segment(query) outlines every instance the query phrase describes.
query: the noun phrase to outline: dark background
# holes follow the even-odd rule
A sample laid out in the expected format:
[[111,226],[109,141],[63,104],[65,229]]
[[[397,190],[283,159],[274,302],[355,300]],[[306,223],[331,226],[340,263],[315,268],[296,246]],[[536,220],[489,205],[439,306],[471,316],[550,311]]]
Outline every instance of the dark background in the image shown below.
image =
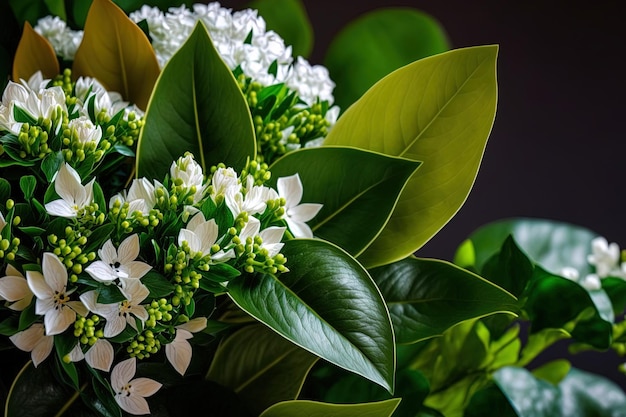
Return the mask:
[[[304,0],[315,34],[315,44],[311,62],[321,64],[330,41],[348,21],[379,7],[414,7],[435,17],[446,30],[453,48],[486,44],[500,44],[498,64],[499,100],[495,123],[475,185],[466,203],[455,217],[419,252],[419,256],[451,259],[458,244],[474,230],[484,224],[498,219],[520,216],[552,219],[584,226],[626,247],[626,211],[624,205],[624,132],[626,83],[624,62],[626,35],[625,8],[621,1],[574,1],[430,0],[380,1],[370,0],[350,1]],[[626,389],[626,376],[617,372],[617,364],[626,361],[611,352],[604,354],[581,354],[571,358],[575,366],[606,375]],[[545,352],[543,361],[564,355],[565,345],[559,345]],[[242,8],[246,1],[222,1],[224,7]]]

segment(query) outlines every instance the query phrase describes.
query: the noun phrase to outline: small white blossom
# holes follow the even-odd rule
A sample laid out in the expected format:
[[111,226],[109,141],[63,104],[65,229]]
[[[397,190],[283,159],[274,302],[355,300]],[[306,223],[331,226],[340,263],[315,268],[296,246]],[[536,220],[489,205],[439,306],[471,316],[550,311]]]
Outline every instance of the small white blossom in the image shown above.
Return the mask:
[[193,253],[200,253],[204,256],[211,255],[211,260],[218,261],[223,261],[234,257],[234,251],[231,249],[226,252],[220,250],[212,255],[211,250],[218,238],[218,227],[214,219],[206,220],[200,211],[191,220],[186,227],[180,230],[178,238],[178,243],[181,247],[185,241]]
[[72,135],[76,137],[81,144],[86,145],[93,143],[93,148],[96,148],[102,137],[102,128],[93,124],[89,118],[85,116],[83,116],[73,119],[68,123],[68,127]]
[[[0,298],[11,303],[8,307],[13,310],[21,311],[30,305],[33,295],[29,287],[26,279],[16,268],[9,264],[6,269],[6,276],[1,278],[0,279]],[[0,213],[0,218],[2,217]]]
[[272,226],[260,231],[260,221],[254,217],[250,217],[248,221],[242,230],[239,236],[240,239],[244,244],[248,238],[254,239],[256,236],[260,236],[262,241],[261,248],[268,250],[268,257],[272,258],[278,254],[284,245],[281,241],[286,229],[285,227],[278,227]]
[[285,199],[285,213],[284,217],[290,230],[295,237],[301,237],[312,238],[314,234],[306,222],[314,218],[321,209],[323,205],[315,203],[306,203],[300,204],[303,193],[303,187],[298,174],[291,175],[293,176],[279,178],[277,181],[277,188],[279,196]]
[[38,20],[34,30],[38,33],[49,40],[54,49],[59,56],[66,60],[73,60],[77,49],[82,41],[83,31],[74,31],[69,28],[64,21],[57,16],[47,16]]
[[267,187],[254,185],[254,177],[248,174],[246,181],[245,195],[242,191],[240,187],[230,187],[225,194],[226,203],[235,218],[244,211],[250,215],[260,214],[264,212],[267,206],[267,201],[276,199],[278,196],[275,191]]
[[180,183],[182,187],[188,190],[195,190],[193,193],[193,199],[195,204],[202,199],[206,187],[203,185],[204,177],[201,166],[194,160],[192,155],[189,154],[172,163],[170,170],[170,175],[174,183]]
[[113,369],[111,373],[111,386],[115,396],[115,400],[122,409],[130,414],[137,415],[150,414],[149,406],[145,398],[151,396],[161,388],[162,384],[148,378],[134,378],[136,370],[136,358],[133,357],[117,364]]
[[83,186],[79,175],[69,164],[63,163],[56,175],[54,182],[55,190],[61,198],[48,203],[45,206],[47,212],[52,215],[69,218],[77,217],[80,211],[93,202],[93,186],[95,178],[90,181],[87,185]]
[[191,320],[189,322],[176,326],[176,333],[175,338],[172,342],[167,344],[165,348],[168,360],[176,370],[178,372],[183,376],[191,361],[192,355],[192,348],[188,340],[192,338],[193,334],[203,330],[207,324],[207,319],[203,317],[199,317]]
[[131,217],[132,213],[139,211],[145,216],[149,214],[156,204],[156,195],[155,193],[156,187],[162,188],[163,186],[157,181],[155,181],[155,185],[145,178],[141,178],[137,179],[134,179],[127,193],[124,191],[112,197],[109,203],[110,208],[114,206],[117,201],[122,206],[126,201],[129,204],[127,217]]
[[592,253],[588,257],[588,262],[595,267],[596,274],[601,278],[609,276],[616,276],[620,277],[622,272],[620,268],[620,251],[619,246],[615,243],[609,244],[607,240],[603,237],[597,237],[592,242]]
[[31,290],[37,298],[35,308],[36,315],[44,315],[44,323],[47,336],[59,334],[66,330],[69,326],[75,322],[77,313],[84,317],[88,312],[87,308],[79,301],[70,301],[69,295],[73,292],[67,290],[68,273],[66,269],[57,256],[51,253],[43,253],[42,269],[43,273],[35,271],[26,271],[28,284]]
[[17,333],[9,338],[14,344],[17,347],[22,351],[31,352],[31,358],[35,367],[48,357],[51,352],[54,345],[54,336],[46,335],[43,324],[39,323],[35,323],[30,327],[23,331]]

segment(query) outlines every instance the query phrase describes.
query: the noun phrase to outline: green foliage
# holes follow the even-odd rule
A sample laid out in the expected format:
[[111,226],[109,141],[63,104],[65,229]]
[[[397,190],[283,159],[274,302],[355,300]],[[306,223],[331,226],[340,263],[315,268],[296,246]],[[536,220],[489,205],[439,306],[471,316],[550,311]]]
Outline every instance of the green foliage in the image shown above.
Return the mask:
[[401,158],[393,158],[380,154],[352,148],[330,147],[304,149],[292,152],[277,161],[270,167],[273,177],[270,183],[275,185],[277,178],[298,173],[303,184],[303,202],[324,202],[322,209],[309,224],[317,237],[333,242],[354,256],[358,255],[375,239],[387,222],[408,179],[419,167],[421,163]]
[[498,46],[484,46],[456,50],[420,60],[395,71],[376,84],[342,115],[327,137],[324,145],[352,146],[419,161],[424,163],[407,184],[386,227],[372,244],[358,259],[365,265],[370,267],[383,265],[406,257],[417,250],[448,222],[464,202],[473,184],[495,115],[497,89],[495,67]]
[[331,404],[300,400],[278,403],[263,412],[260,417],[290,417],[297,416],[320,417],[352,417],[357,415],[361,417],[390,417],[401,400],[395,399],[385,401],[362,404]]
[[342,109],[346,109],[379,80],[393,71],[414,61],[447,51],[450,46],[444,29],[434,18],[416,9],[402,8],[386,8],[372,11],[350,22],[333,39],[325,57],[324,64],[329,70],[331,77],[337,85],[334,91],[335,101]]
[[145,116],[145,126],[141,133],[137,147],[136,170],[137,177],[160,178],[169,171],[171,163],[186,152],[194,153],[204,172],[209,172],[209,168],[221,162],[240,171],[245,166],[247,159],[255,156],[255,137],[250,112],[232,73],[218,55],[203,24],[199,22],[187,41],[171,59],[163,70],[157,82]]
[[267,29],[277,32],[284,40],[286,45],[292,45],[293,56],[301,56],[306,58],[311,53],[313,46],[313,30],[304,5],[302,0],[254,0],[247,7],[258,10],[259,14],[266,21]]
[[397,343],[412,343],[440,335],[448,328],[462,321],[500,312],[514,312],[518,310],[517,301],[511,294],[477,275],[444,261],[431,259],[409,258],[386,266],[371,269],[371,274],[381,291],[390,311],[395,332]]
[[320,240],[297,239],[286,242],[282,252],[289,261],[290,272],[277,278],[269,275],[260,275],[252,279],[235,278],[228,285],[228,294],[239,307],[295,344],[338,366],[363,376],[393,392],[395,352],[391,322],[383,300],[375,284],[365,270],[350,256],[340,248]]

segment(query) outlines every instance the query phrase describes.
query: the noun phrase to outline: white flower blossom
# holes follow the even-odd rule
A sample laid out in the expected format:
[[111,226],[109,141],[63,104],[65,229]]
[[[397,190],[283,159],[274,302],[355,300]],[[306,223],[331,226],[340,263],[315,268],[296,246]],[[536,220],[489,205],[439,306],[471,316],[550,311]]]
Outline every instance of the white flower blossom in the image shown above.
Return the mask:
[[124,191],[112,197],[109,203],[109,207],[113,207],[117,201],[122,206],[126,201],[129,204],[127,217],[131,217],[132,213],[139,211],[145,216],[156,206],[156,196],[155,191],[157,187],[161,188],[163,187],[159,182],[155,180],[153,185],[147,178],[140,178],[138,179],[134,179],[127,193]]
[[314,234],[306,222],[314,218],[321,209],[323,204],[311,203],[300,204],[303,193],[303,187],[298,173],[291,176],[277,179],[277,190],[280,197],[285,199],[285,213],[284,217],[290,230],[295,237],[303,237],[312,238]]
[[35,367],[48,357],[51,352],[54,345],[54,337],[45,334],[44,325],[40,323],[34,323],[31,327],[15,334],[9,338],[17,348],[23,351],[31,352],[31,358]]
[[182,187],[193,192],[193,199],[194,203],[199,202],[203,197],[206,186],[203,185],[204,177],[201,166],[194,160],[192,154],[187,155],[178,159],[179,160],[173,162],[170,168],[170,176],[175,184],[180,183]]
[[[30,305],[33,295],[29,287],[26,279],[16,268],[9,264],[6,269],[6,276],[0,278],[0,298],[11,303],[8,307],[13,310],[21,311]],[[2,217],[0,213],[0,218]]]
[[77,313],[84,317],[88,312],[87,308],[79,301],[70,301],[69,297],[72,291],[67,291],[68,272],[57,256],[51,253],[43,253],[42,268],[43,274],[36,271],[26,271],[28,284],[31,290],[37,298],[35,308],[36,315],[44,315],[44,322],[46,335],[52,335],[59,334],[66,330],[69,326],[75,322]]
[[122,409],[130,414],[137,415],[150,414],[149,406],[145,398],[151,396],[161,388],[162,384],[148,378],[134,378],[136,371],[136,358],[133,357],[116,364],[111,373],[111,386],[113,390],[115,400]]
[[245,194],[242,192],[241,187],[231,187],[226,191],[225,196],[226,203],[235,218],[244,211],[250,215],[260,214],[264,212],[267,206],[267,201],[275,199],[279,197],[273,189],[263,186],[258,186],[254,185],[254,177],[251,175],[247,175],[246,182]]
[[181,247],[185,241],[193,254],[200,252],[203,256],[211,255],[211,259],[215,261],[223,261],[235,257],[234,252],[231,248],[226,252],[219,250],[218,252],[211,254],[211,250],[218,238],[218,227],[214,219],[206,220],[203,214],[199,212],[191,219],[187,226],[179,231],[178,239],[178,243]]
[[192,338],[193,334],[203,330],[207,324],[207,319],[203,317],[199,317],[189,321],[189,322],[176,326],[176,334],[174,340],[166,345],[165,349],[168,360],[176,370],[178,372],[183,376],[191,361],[192,355],[192,348],[188,340]]
[[114,359],[114,351],[113,347],[109,341],[105,339],[99,338],[93,345],[92,344],[84,354],[79,344],[76,345],[69,355],[70,362],[77,362],[84,359],[91,368],[98,369],[109,373],[109,371]]
[[87,116],[81,116],[77,118],[70,120],[68,124],[68,129],[70,130],[71,134],[75,136],[81,144],[86,145],[93,143],[94,150],[96,148],[102,137],[102,129],[100,125],[96,126]]
[[595,267],[596,274],[601,278],[609,276],[613,276],[622,277],[622,271],[620,267],[620,251],[619,246],[615,243],[609,244],[607,240],[603,237],[597,237],[592,242],[592,253],[588,257],[588,262]]
[[55,190],[61,198],[48,203],[45,206],[47,212],[52,215],[69,218],[76,218],[80,211],[93,202],[93,186],[95,179],[94,177],[87,185],[83,186],[79,175],[69,164],[63,163],[56,175],[54,182]]
[[34,30],[38,33],[49,40],[56,53],[62,58],[66,60],[73,60],[77,49],[81,42],[83,35],[83,31],[75,31],[70,29],[63,20],[56,16],[47,16],[38,20]]
[[281,241],[286,229],[285,227],[280,227],[272,226],[260,231],[260,221],[254,217],[251,216],[239,235],[240,240],[245,243],[248,238],[254,239],[256,236],[260,236],[262,241],[261,248],[268,250],[268,257],[272,258],[278,254],[284,245]]

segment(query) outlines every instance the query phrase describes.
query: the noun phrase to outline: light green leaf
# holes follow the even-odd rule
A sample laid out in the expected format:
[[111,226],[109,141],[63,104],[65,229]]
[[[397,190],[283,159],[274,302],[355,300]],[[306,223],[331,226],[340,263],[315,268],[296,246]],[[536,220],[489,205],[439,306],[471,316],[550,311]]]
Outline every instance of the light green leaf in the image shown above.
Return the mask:
[[389,308],[398,343],[412,343],[428,338],[441,335],[448,328],[462,321],[499,312],[514,312],[518,309],[516,298],[506,291],[477,275],[444,261],[431,259],[408,258],[392,264],[370,270],[371,275],[381,290]]
[[87,76],[96,78],[107,90],[120,92],[124,99],[136,104],[140,109],[146,109],[147,103],[160,70],[155,53],[147,37],[137,25],[127,17],[125,13],[110,0],[93,0],[86,19],[83,39],[75,55],[72,70],[72,77]]
[[272,30],[280,35],[284,40],[286,45],[291,45],[293,56],[299,56],[306,57],[311,53],[313,46],[313,29],[310,22],[304,5],[301,0],[256,0],[249,3],[249,8],[258,10],[259,14],[266,22],[266,26],[268,30]]
[[564,379],[571,369],[571,364],[568,360],[562,359],[558,359],[542,365],[532,370],[532,374],[537,378],[544,380],[552,384],[556,385]]
[[387,8],[377,10],[363,15],[346,25],[332,41],[328,49],[324,62],[336,84],[334,92],[335,101],[343,110],[353,103],[377,81],[393,71],[416,60],[447,51],[450,47],[443,27],[434,18],[416,9],[404,8]]
[[257,415],[273,404],[283,401],[296,399],[300,391],[306,375],[317,359],[317,357],[291,343],[270,330],[265,326],[259,324],[244,327],[223,341],[218,348],[206,378],[233,390],[252,412]]
[[222,162],[238,171],[243,168],[248,157],[256,156],[256,141],[249,109],[232,73],[224,63],[215,49],[204,25],[200,21],[188,39],[173,57],[169,60],[158,79],[146,113],[144,126],[137,147],[136,172],[138,177],[161,178],[169,172],[170,164],[189,150],[195,157],[207,174],[211,166]]
[[[591,252],[591,242],[597,235],[590,230],[569,224],[550,220],[526,218],[512,218],[489,223],[471,234],[469,238],[462,245],[455,256],[455,262],[464,267],[474,266],[480,271],[485,262],[493,255],[499,251],[502,244],[508,235],[512,235],[516,243],[532,260],[551,272],[559,273],[562,268],[568,266],[577,269],[582,277],[591,272],[586,256]],[[465,255],[473,251],[474,259]]]
[[352,417],[356,416],[363,417],[390,417],[400,402],[400,399],[391,399],[386,401],[358,404],[332,404],[301,400],[295,401],[289,401],[276,404],[264,411],[260,417],[292,417],[296,416],[317,417]]
[[60,17],[63,21],[67,21],[67,17],[66,12],[64,0],[43,0],[51,14]]
[[413,176],[405,188],[390,220],[383,231],[358,259],[368,267],[383,265],[406,257],[417,250],[444,226],[463,204],[473,184],[494,119],[497,99],[496,66],[497,46],[482,46],[455,50],[420,60],[393,72],[376,84],[342,115],[327,137],[324,144],[352,146],[421,161],[423,165]]
[[395,347],[391,322],[385,303],[376,286],[363,267],[339,247],[320,240],[298,239],[287,241],[282,251],[286,258],[290,272],[281,274],[279,278],[268,275],[243,275],[232,280],[228,286],[230,296],[239,307],[295,344],[340,367],[363,376],[392,392],[395,368]]
[[362,252],[385,226],[408,179],[421,164],[417,162],[352,148],[324,147],[322,148],[309,148],[289,153],[277,161],[270,167],[273,186],[278,178],[298,173],[303,183],[303,202],[324,203],[321,211],[308,223],[316,236],[336,244],[354,256]]

